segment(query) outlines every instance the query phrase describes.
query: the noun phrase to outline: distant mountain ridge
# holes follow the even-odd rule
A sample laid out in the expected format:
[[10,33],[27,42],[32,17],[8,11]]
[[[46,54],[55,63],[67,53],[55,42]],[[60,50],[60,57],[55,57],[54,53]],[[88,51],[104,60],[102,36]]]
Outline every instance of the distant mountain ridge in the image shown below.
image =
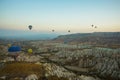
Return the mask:
[[52,33],[49,32],[47,33],[43,32],[45,33],[41,32],[28,31],[30,30],[26,31],[14,30],[0,30],[0,39],[6,40],[4,39],[11,40],[39,40],[52,39],[58,36],[60,34],[55,34],[51,32]]
[[92,43],[103,44],[117,44],[118,45],[119,44],[120,46],[120,32],[95,32],[93,33],[80,33],[65,35],[61,35],[56,38],[53,39],[56,41],[64,41],[73,42],[86,43],[90,43],[94,44]]

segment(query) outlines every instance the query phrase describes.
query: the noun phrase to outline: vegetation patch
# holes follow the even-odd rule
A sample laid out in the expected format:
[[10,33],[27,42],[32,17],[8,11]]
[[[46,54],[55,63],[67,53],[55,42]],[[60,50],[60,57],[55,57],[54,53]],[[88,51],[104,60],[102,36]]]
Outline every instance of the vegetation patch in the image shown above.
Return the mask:
[[0,69],[0,76],[6,76],[10,78],[15,77],[25,77],[31,74],[35,74],[39,77],[40,77],[44,75],[44,69],[42,65],[35,64],[33,63],[19,62],[12,62],[10,63],[6,63],[3,68]]

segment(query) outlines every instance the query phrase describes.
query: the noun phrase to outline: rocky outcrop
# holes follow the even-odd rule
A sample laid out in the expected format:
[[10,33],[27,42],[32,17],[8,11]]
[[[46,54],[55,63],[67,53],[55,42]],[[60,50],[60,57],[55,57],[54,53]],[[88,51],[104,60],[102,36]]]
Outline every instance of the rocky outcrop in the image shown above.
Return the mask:
[[59,77],[70,77],[75,76],[75,74],[68,71],[62,67],[56,65],[54,64],[46,63],[44,64],[46,72],[46,76],[51,76],[55,75]]
[[38,80],[38,79],[37,75],[33,74],[29,75],[24,79],[27,80]]
[[29,55],[22,53],[24,54],[20,54],[17,58],[17,61],[22,61],[31,62],[35,62],[40,61],[41,57],[38,55]]
[[43,64],[44,66],[46,71],[45,75],[46,77],[51,76],[56,76],[60,78],[61,77],[67,78],[69,80],[100,80],[100,79],[96,77],[88,76],[83,75],[79,76],[75,74],[74,73],[67,70],[61,66],[56,66],[58,65],[51,63],[53,64],[47,63]]
[[65,59],[63,60],[67,62],[64,63],[70,63],[66,65],[73,66],[77,66],[78,69],[78,67],[81,68],[89,68],[90,72],[92,72],[101,77],[105,78],[110,77],[116,79],[120,79],[120,49],[116,49],[102,48],[94,48],[90,49],[86,49],[74,51],[65,51],[67,52],[61,51],[55,54],[59,59]]

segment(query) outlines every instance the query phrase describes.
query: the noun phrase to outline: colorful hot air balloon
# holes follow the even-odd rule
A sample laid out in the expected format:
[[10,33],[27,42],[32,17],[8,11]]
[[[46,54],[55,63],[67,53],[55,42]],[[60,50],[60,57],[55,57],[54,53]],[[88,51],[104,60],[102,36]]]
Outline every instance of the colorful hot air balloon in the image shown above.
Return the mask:
[[17,46],[12,46],[8,48],[9,55],[8,53],[8,55],[14,58],[15,62],[18,55],[18,51],[19,53],[21,51],[21,47]]
[[30,25],[27,27],[31,30],[32,29],[32,25]]
[[11,46],[8,50],[8,52],[17,52],[21,51],[21,48],[18,46]]
[[30,54],[34,51],[32,49],[28,49],[28,53]]

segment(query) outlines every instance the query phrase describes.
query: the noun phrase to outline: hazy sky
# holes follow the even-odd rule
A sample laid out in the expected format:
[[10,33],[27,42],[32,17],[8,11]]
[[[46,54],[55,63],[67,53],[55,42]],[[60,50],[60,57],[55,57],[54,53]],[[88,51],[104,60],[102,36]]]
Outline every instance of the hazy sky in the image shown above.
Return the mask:
[[[88,32],[101,31],[103,32],[108,31],[120,31],[120,0],[0,0],[0,29],[25,30],[25,31],[28,30],[28,26],[29,24],[33,25],[33,31],[45,32],[49,32],[53,29],[58,32],[67,32],[70,28],[71,32],[72,32],[78,33],[76,32]],[[98,27],[97,29],[92,28],[91,25],[92,23]]]

